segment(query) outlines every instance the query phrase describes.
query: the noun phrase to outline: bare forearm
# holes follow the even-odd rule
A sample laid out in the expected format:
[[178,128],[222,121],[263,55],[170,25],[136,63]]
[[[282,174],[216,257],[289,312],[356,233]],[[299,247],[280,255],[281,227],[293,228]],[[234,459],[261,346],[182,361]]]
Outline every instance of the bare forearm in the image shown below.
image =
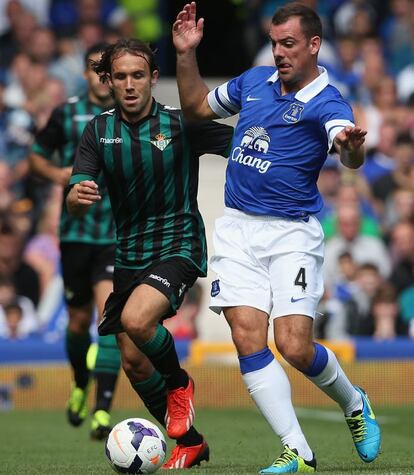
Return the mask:
[[216,116],[210,108],[208,104],[207,97],[209,90],[207,86],[200,75],[196,57],[195,49],[191,51],[177,55],[177,79],[180,101],[183,112],[187,119],[193,120],[198,119],[206,119],[215,118]]
[[70,172],[57,166],[52,164],[49,160],[38,154],[32,153],[29,157],[29,162],[30,170],[40,176],[52,182],[57,184],[66,185],[70,175]]

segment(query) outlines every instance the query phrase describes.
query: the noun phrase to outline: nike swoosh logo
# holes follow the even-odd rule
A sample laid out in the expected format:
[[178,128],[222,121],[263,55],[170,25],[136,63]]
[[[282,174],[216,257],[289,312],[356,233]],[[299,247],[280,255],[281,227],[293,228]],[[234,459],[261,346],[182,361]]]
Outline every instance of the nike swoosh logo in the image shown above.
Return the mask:
[[366,454],[361,453],[361,456],[364,458],[368,458],[368,455]]
[[297,302],[306,298],[307,297],[298,298],[294,299],[296,298],[291,297],[291,303],[293,303]]
[[247,95],[247,99],[246,97],[247,102],[254,101],[258,101],[262,99],[260,98],[252,97],[249,95],[248,97]]

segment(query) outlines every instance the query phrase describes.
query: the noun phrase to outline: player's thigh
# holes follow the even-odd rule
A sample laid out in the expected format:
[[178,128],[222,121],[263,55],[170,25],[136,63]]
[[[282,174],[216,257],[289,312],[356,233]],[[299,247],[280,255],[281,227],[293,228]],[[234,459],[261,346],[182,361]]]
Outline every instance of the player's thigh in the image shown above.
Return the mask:
[[248,355],[262,350],[267,346],[268,330],[268,314],[255,308],[247,306],[240,306],[236,307],[228,307],[223,310],[226,319],[231,329],[232,338],[240,356]]
[[114,269],[115,251],[115,246],[111,244],[103,245],[93,245],[91,252],[91,279],[94,290],[94,296],[99,316],[101,316],[103,311],[105,302],[112,291],[112,285]]
[[137,347],[128,336],[125,332],[117,333],[117,340],[120,348],[122,359],[122,365],[126,374],[132,383],[142,381],[148,379],[154,371],[154,368],[149,360]]
[[101,280],[94,284],[93,288],[95,304],[98,312],[98,324],[101,319],[105,306],[106,302],[113,289],[113,284],[112,280],[104,279],[106,280]]
[[323,280],[322,269],[323,259],[321,256],[303,252],[290,252],[276,255],[272,259],[269,268],[269,272],[273,298],[273,306],[271,314],[272,319],[288,315],[303,315],[314,318],[316,313],[318,304],[323,292]]
[[147,284],[143,283],[134,289],[126,302],[121,316],[121,320],[124,327],[129,328],[134,327],[138,329],[143,329],[149,326],[152,326],[158,323],[163,315],[167,312],[170,306],[168,298],[161,292],[157,289]]

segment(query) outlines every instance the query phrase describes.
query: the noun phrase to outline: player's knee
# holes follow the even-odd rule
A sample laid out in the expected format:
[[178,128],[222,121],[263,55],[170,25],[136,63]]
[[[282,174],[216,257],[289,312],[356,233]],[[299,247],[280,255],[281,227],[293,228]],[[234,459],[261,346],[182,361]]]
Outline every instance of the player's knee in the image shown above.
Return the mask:
[[299,370],[304,370],[310,366],[312,359],[312,352],[310,352],[305,343],[299,339],[293,338],[280,338],[276,340],[276,346],[282,357],[294,367]]
[[153,333],[152,328],[145,319],[141,318],[140,313],[136,313],[126,310],[128,311],[124,311],[121,315],[121,322],[123,327],[128,335],[132,337],[132,340],[136,341],[137,338],[141,342],[145,342],[149,340]]
[[90,331],[89,330],[91,323],[90,319],[83,318],[83,319],[79,318],[73,319],[71,318],[68,323],[68,327],[71,333],[79,335],[83,335]]
[[261,350],[266,346],[266,342],[261,341],[260,335],[246,329],[242,327],[233,327],[232,330],[232,338],[236,348],[239,354],[243,355],[247,355],[255,353]]

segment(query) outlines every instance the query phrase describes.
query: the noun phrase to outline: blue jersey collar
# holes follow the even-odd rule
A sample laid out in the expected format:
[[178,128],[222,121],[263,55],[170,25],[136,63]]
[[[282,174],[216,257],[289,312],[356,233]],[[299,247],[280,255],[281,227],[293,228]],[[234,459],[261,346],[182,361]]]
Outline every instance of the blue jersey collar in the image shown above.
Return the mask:
[[[329,79],[327,71],[324,67],[318,66],[319,71],[320,75],[310,83],[296,93],[294,97],[299,101],[303,103],[306,103],[319,94],[329,83]],[[270,76],[267,80],[268,83],[275,83],[279,78],[277,69],[276,72]]]

